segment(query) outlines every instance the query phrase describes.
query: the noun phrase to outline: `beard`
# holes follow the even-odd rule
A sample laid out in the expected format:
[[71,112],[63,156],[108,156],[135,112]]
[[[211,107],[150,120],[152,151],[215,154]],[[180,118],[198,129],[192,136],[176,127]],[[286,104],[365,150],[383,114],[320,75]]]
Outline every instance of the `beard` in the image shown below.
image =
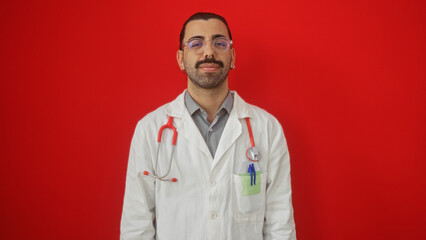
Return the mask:
[[[195,67],[190,67],[185,63],[184,63],[187,75],[191,82],[197,86],[204,89],[212,89],[216,88],[222,84],[227,78],[231,66],[226,66],[220,61],[212,59],[207,59],[196,63]],[[219,67],[216,72],[200,72],[199,66],[203,63],[216,63]]]

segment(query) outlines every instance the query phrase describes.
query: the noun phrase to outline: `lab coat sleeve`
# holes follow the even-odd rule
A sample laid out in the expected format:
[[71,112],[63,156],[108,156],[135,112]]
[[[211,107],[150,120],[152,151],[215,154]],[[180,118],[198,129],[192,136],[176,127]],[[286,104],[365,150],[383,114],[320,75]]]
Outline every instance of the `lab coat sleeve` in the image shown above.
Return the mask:
[[265,240],[296,240],[295,222],[294,224],[292,201],[289,153],[282,128],[278,121],[275,119],[269,128],[270,140],[269,158],[266,195],[266,200],[265,219],[263,232]]
[[137,126],[131,143],[126,180],[126,183],[121,222],[121,229],[120,240],[149,240],[154,239],[155,231],[154,223],[155,217],[155,198],[154,194],[155,186],[155,180],[143,175],[142,171],[146,170],[152,172],[152,157],[148,142],[146,137],[146,133],[143,129],[141,121]]

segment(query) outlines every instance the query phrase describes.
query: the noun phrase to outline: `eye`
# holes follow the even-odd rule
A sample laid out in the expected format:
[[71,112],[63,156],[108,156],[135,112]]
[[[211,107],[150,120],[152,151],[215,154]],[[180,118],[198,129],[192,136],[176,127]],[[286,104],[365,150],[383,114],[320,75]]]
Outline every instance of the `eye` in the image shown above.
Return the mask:
[[217,39],[214,43],[215,46],[219,48],[227,48],[228,44],[228,42],[224,39]]
[[203,46],[203,41],[201,40],[196,39],[194,40],[189,41],[189,48],[199,48]]

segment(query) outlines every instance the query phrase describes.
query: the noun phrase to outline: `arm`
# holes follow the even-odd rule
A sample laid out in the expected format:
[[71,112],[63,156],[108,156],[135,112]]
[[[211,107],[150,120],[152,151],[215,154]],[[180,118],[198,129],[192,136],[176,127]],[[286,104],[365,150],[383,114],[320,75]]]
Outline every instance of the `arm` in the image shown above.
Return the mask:
[[152,158],[144,132],[141,127],[141,122],[137,126],[133,137],[129,156],[126,183],[121,224],[121,229],[120,240],[149,240],[154,239],[155,229],[153,222],[155,218],[155,198],[154,194],[155,186],[155,180],[144,176],[140,172],[144,170],[152,171]]
[[274,119],[275,121],[269,129],[270,139],[269,159],[266,195],[266,200],[265,221],[263,230],[264,238],[266,240],[296,240],[295,222],[294,224],[292,201],[291,194],[291,186],[290,167],[289,154],[285,138],[281,126],[278,121]]

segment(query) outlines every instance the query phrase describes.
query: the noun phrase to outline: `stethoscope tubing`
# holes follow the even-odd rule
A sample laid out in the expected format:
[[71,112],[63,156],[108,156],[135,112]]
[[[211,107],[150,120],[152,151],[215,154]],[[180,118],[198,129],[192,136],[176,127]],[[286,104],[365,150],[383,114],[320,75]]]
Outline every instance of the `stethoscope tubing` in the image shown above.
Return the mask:
[[176,144],[177,138],[177,131],[173,124],[173,117],[169,116],[168,122],[160,128],[157,141],[158,142],[157,153],[156,152],[157,159],[154,170],[154,171],[158,173],[159,151],[161,147],[161,142],[163,130],[168,128],[172,130],[173,132],[172,148],[169,162],[168,171],[162,176],[157,176],[156,174],[145,171],[143,173],[144,175],[149,176],[162,181],[166,181],[177,182],[177,178],[172,178],[168,179],[166,178],[169,174],[172,166],[174,149]]
[[[172,166],[174,149],[176,144],[177,138],[177,131],[173,124],[173,117],[169,116],[168,122],[160,128],[157,141],[159,143],[157,149],[157,154],[156,152],[157,159],[154,170],[154,171],[158,173],[159,151],[161,147],[161,142],[163,130],[169,128],[173,131],[173,136],[171,153],[169,162],[168,171],[162,176],[157,176],[156,174],[145,171],[143,173],[144,175],[149,176],[158,180],[164,181],[177,182],[177,178],[166,178],[169,174]],[[250,138],[251,148],[247,149],[246,154],[247,158],[251,161],[253,162],[257,162],[261,159],[259,157],[257,160],[255,159],[250,158],[248,152],[253,149],[257,150],[257,149],[255,145],[253,134],[249,118],[245,118]]]
[[[169,175],[171,169],[173,158],[173,156],[175,145],[172,145],[170,161],[169,162],[168,171],[162,176],[156,176],[156,178],[161,180],[165,178]],[[155,172],[158,172],[158,164],[159,160],[158,162],[159,156],[159,150],[161,146],[161,142],[159,142],[157,150],[157,159],[155,168]]]
[[[148,172],[149,171],[144,171],[143,174],[159,180],[164,181],[177,182],[177,178],[166,178],[169,174],[171,169],[173,158],[173,156],[175,145],[172,145],[171,156],[169,162],[168,171],[162,176],[157,176],[156,174]],[[159,150],[161,146],[161,142],[159,142],[157,149],[157,159],[155,168],[155,172],[158,172],[158,168]]]

